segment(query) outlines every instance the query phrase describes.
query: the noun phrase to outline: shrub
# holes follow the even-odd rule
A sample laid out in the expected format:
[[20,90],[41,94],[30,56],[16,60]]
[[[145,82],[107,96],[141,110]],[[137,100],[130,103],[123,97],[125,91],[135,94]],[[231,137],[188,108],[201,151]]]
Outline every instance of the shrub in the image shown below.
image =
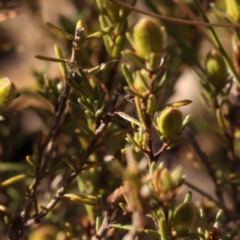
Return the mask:
[[[239,44],[238,5],[237,1],[226,1],[226,9],[213,4],[211,9],[223,21],[229,21],[218,26],[233,28],[232,32],[225,32],[232,37],[233,51],[231,59],[226,52],[200,3],[196,0],[189,4],[179,3],[179,7],[184,7],[191,12],[190,7],[199,12],[209,31],[214,49],[205,54],[204,61],[199,61],[198,48],[200,41],[196,39],[199,29],[170,22],[163,18],[161,22],[144,15],[139,21],[131,15],[135,1],[125,1],[116,2],[96,0],[93,5],[86,1],[86,8],[98,13],[99,29],[89,24],[97,21],[94,14],[85,15],[76,24],[74,36],[68,30],[74,26],[69,19],[62,17],[62,28],[58,27],[51,23],[46,23],[50,29],[71,42],[71,57],[67,60],[59,45],[54,47],[56,57],[37,55],[37,59],[59,63],[59,70],[55,77],[49,77],[46,71],[33,70],[33,75],[39,87],[38,96],[30,88],[22,92],[20,98],[31,95],[43,104],[39,107],[33,106],[29,107],[42,122],[42,130],[35,134],[31,154],[24,155],[24,163],[18,154],[13,154],[16,149],[5,146],[15,146],[26,137],[26,133],[12,132],[21,112],[8,107],[17,95],[15,85],[6,77],[0,78],[0,99],[1,125],[0,129],[2,153],[1,168],[2,172],[0,213],[2,225],[0,229],[3,238],[12,240],[21,239],[151,239],[155,238],[164,240],[187,239],[212,240],[222,239],[239,239],[239,176],[240,158],[238,149],[239,141]],[[183,112],[184,107],[192,102],[192,99],[168,100],[174,91],[174,86],[183,68],[187,65],[196,73],[202,88],[201,99],[208,112],[194,108],[191,112],[192,118]],[[155,15],[150,16],[160,16],[162,10],[177,14],[178,7],[173,4],[145,0],[144,2]],[[208,154],[203,150],[210,142],[215,150]],[[202,184],[207,177],[207,185],[213,185],[214,190]],[[134,22],[134,26],[128,26],[129,18]],[[202,37],[207,36],[206,31],[202,29]],[[27,124],[32,124],[31,119],[26,119]],[[66,31],[61,29],[65,26],[70,26]],[[46,109],[45,101],[51,107]],[[4,156],[10,156],[7,160]]]

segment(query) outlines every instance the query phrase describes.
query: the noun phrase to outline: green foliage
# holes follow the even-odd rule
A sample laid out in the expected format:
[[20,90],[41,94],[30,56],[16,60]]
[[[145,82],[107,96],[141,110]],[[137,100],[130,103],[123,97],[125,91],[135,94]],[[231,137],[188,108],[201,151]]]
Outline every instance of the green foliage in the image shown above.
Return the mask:
[[[150,239],[173,240],[183,239],[214,240],[239,239],[240,160],[239,141],[240,131],[239,108],[239,72],[240,41],[238,28],[233,28],[232,35],[233,53],[231,59],[224,49],[219,37],[209,22],[208,16],[198,1],[170,4],[166,0],[158,3],[150,0],[143,1],[157,16],[164,10],[173,14],[179,12],[177,4],[189,14],[194,3],[194,11],[198,10],[208,27],[212,40],[202,29],[197,44],[195,37],[198,33],[195,26],[191,29],[187,26],[174,25],[165,19],[161,23],[146,16],[138,20],[132,11],[136,1],[97,0],[84,2],[88,11],[83,14],[74,27],[69,19],[61,17],[62,27],[58,27],[51,23],[46,24],[52,31],[71,42],[71,57],[66,59],[67,42],[65,48],[54,45],[56,57],[37,55],[37,59],[59,63],[59,75],[56,71],[54,77],[50,77],[47,70],[31,70],[38,90],[28,88],[21,93],[26,98],[33,97],[39,104],[27,107],[41,122],[40,130],[34,132],[34,140],[31,144],[32,151],[24,155],[23,159],[16,153],[18,162],[14,162],[14,148],[28,135],[17,129],[17,122],[21,115],[21,111],[16,108],[18,115],[14,114],[10,105],[16,96],[16,86],[6,77],[0,78],[0,114],[7,118],[0,124],[1,153],[2,160],[0,164],[1,176],[0,229],[0,236],[10,240],[25,239],[33,240],[38,239],[125,239]],[[210,116],[199,107],[192,108],[191,115],[185,115],[185,106],[196,104],[191,100],[183,98],[173,102],[169,100],[173,93],[176,80],[187,66],[195,72],[201,86],[203,104],[209,111]],[[232,24],[238,21],[239,16],[237,2],[232,1],[232,5],[226,3],[226,9],[217,10]],[[214,45],[212,50],[205,54],[203,64],[199,59],[197,52],[200,41],[204,37]],[[216,151],[211,153],[202,151],[211,141]],[[213,193],[208,189],[211,184],[214,188]],[[26,119],[26,124],[32,124],[31,119]],[[199,180],[195,181],[195,175],[200,174]],[[206,177],[208,180],[207,184],[203,183]],[[70,33],[75,28],[75,34]]]

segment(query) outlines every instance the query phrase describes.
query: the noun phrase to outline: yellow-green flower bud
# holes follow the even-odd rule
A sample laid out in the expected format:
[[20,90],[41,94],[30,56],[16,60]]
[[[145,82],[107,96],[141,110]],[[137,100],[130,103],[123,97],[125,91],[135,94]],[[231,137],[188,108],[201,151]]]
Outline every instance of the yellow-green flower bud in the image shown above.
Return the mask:
[[9,80],[10,79],[6,77],[4,78],[0,78],[0,110],[2,110],[6,108],[12,102],[15,97],[16,93],[16,88],[14,84]]
[[205,66],[207,73],[212,84],[216,89],[217,90],[221,90],[224,85],[225,85],[227,78],[228,73],[226,64],[225,64],[224,60],[221,55],[217,51],[213,50],[207,54],[205,65]]
[[160,132],[163,137],[170,141],[175,139],[180,132],[180,131],[182,127],[182,120],[183,122],[182,114],[178,109],[170,107],[166,108],[161,112],[159,117],[158,120],[157,128]]
[[155,53],[157,54],[161,52],[163,48],[164,44],[164,29],[159,26],[156,22],[148,18],[142,18],[135,26],[133,32],[133,38],[134,46],[133,46],[137,54],[141,57],[145,58],[151,53]]
[[180,185],[178,184],[182,181],[183,177],[183,171],[181,166],[177,166],[171,173],[171,179],[174,187],[176,187]]
[[191,228],[193,225],[196,218],[196,214],[197,214],[195,205],[191,202],[185,202],[187,203],[180,204],[176,209],[174,212],[172,223],[172,234],[177,237],[180,237],[186,235],[191,229]]
[[240,21],[240,1],[238,0],[225,0],[226,7],[226,11],[227,15],[237,23],[239,23]]
[[160,178],[161,183],[162,187],[162,191],[166,193],[171,190],[173,190],[173,185],[169,171],[167,168],[164,168],[161,173]]

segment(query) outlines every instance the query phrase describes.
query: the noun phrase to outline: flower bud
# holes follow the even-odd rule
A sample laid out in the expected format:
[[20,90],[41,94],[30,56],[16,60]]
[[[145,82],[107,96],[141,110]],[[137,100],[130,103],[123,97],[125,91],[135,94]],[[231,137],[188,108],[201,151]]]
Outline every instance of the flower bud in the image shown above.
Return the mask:
[[173,216],[172,225],[172,232],[174,236],[179,237],[186,235],[191,229],[196,218],[196,209],[195,205],[191,202],[185,202],[187,203],[180,204],[176,209]]
[[220,54],[217,51],[213,50],[207,54],[207,55],[205,66],[207,73],[212,84],[216,89],[217,90],[221,90],[224,86],[226,82],[228,73],[226,64],[225,64],[224,60]]
[[171,179],[174,187],[178,187],[181,182],[183,178],[183,170],[181,166],[177,166],[171,173]]
[[6,77],[4,78],[0,78],[0,110],[4,109],[12,102],[15,97],[16,93],[16,88],[14,84],[9,80],[10,79]]
[[160,177],[160,181],[162,186],[162,192],[167,193],[167,192],[172,190],[173,189],[173,185],[170,174],[169,170],[166,168],[164,168],[161,173]]
[[170,107],[166,108],[161,112],[159,117],[158,120],[157,128],[160,132],[163,137],[170,141],[175,139],[180,132],[180,131],[182,127],[182,120],[183,122],[182,114],[178,109]]
[[235,23],[239,23],[240,21],[240,1],[238,0],[225,0],[226,8],[226,12],[229,17],[235,21]]
[[145,58],[151,53],[159,53],[162,51],[164,43],[164,30],[160,28],[159,24],[148,18],[142,18],[135,26],[133,32],[133,36],[134,48],[137,54],[141,57]]

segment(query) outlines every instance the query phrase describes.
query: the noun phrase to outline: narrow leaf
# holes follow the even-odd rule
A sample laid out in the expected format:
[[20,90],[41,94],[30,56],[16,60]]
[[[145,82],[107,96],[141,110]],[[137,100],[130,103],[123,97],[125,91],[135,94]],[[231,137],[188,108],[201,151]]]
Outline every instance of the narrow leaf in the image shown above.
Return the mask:
[[37,162],[30,156],[26,156],[26,160],[29,164],[33,166],[37,166]]
[[[60,70],[65,80],[67,80],[68,77],[68,73],[66,65],[64,62],[59,62],[59,64]],[[55,44],[54,50],[55,48],[55,53],[58,58],[59,59],[63,59],[63,56],[60,48],[56,45]]]
[[52,30],[56,33],[72,41],[74,41],[74,36],[70,34],[69,34],[56,26],[51,23],[48,22],[46,25]]
[[127,81],[127,82],[130,87],[133,85],[134,81],[132,74],[129,69],[126,65],[122,64],[122,72],[124,76]]
[[87,36],[86,38],[87,40],[93,38],[100,37],[111,32],[116,27],[114,26],[109,26],[111,27],[107,27],[101,30]]
[[144,231],[145,233],[153,236],[157,238],[157,239],[161,239],[161,238],[160,234],[156,231],[151,229],[145,229]]
[[0,182],[0,187],[2,188],[7,187],[16,183],[20,181],[21,181],[27,177],[27,175],[25,174],[21,174],[10,178],[6,180],[1,183]]
[[11,214],[11,212],[9,208],[5,206],[0,204],[0,211],[5,213],[6,214],[10,216]]
[[35,58],[36,58],[47,61],[56,62],[69,63],[69,60],[60,58],[56,58],[39,55],[36,55]]
[[125,113],[121,112],[117,112],[115,113],[124,119],[132,123],[141,127],[143,127],[143,124],[141,122],[134,118],[130,116]]

